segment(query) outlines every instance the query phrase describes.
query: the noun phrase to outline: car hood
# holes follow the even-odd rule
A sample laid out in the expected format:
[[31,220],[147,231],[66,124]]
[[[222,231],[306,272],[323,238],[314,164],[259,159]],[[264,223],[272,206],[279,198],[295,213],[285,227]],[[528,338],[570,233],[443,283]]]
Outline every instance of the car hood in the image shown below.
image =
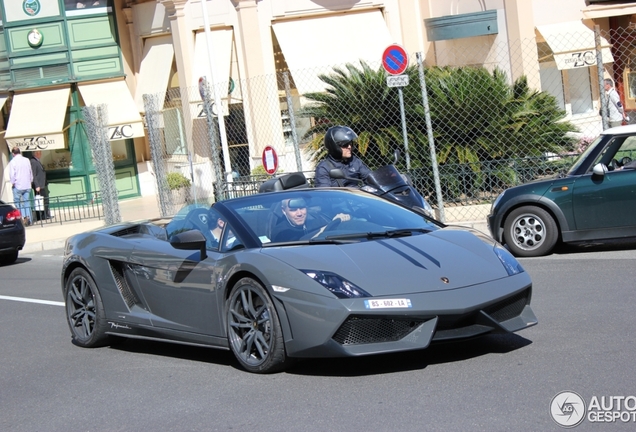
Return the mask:
[[446,228],[426,234],[390,239],[380,239],[340,245],[333,244],[271,247],[263,248],[260,252],[276,258],[300,270],[316,270],[333,272],[357,285],[374,296],[416,293],[456,289],[507,277],[508,274],[500,261],[493,251],[494,241],[488,238],[480,238],[467,230],[454,228]]

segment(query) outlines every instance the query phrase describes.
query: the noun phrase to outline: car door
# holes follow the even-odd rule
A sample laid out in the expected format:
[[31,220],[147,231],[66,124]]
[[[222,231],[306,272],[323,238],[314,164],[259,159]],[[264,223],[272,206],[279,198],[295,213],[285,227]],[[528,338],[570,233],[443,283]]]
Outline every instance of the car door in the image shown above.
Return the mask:
[[[634,215],[636,211],[636,170],[616,165],[616,161],[636,150],[636,137],[618,137],[614,142],[609,144],[606,151],[602,153],[591,167],[589,172],[583,175],[576,180],[573,187],[573,210],[577,230],[598,231],[594,238],[608,238],[631,234],[636,228],[636,219]],[[594,175],[591,170],[596,163],[601,163],[613,169],[602,175]]]
[[151,313],[152,326],[156,327],[194,333],[218,336],[222,334],[217,300],[216,283],[219,279],[217,261],[220,254],[216,252],[208,252],[206,259],[200,260],[200,251],[174,249],[167,241],[158,247],[148,248],[142,244],[135,248],[131,261],[135,267],[135,272],[143,300]]

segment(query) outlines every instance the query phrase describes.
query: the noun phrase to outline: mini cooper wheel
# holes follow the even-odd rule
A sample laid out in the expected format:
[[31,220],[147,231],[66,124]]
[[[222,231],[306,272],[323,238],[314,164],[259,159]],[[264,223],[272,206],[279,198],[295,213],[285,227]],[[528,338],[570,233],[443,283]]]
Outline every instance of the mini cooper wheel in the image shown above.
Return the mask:
[[229,297],[226,314],[228,339],[231,350],[242,366],[248,371],[258,373],[269,373],[281,370],[287,366],[288,361],[286,357],[282,333],[277,313],[266,290],[256,280],[249,278],[243,278],[234,285]]
[[76,268],[69,276],[65,285],[65,298],[67,319],[71,332],[73,341],[76,345],[89,348],[106,345],[109,340],[106,330],[107,326],[104,309],[100,294],[94,281],[87,271],[82,268]]
[[544,210],[540,208],[532,206],[525,206],[514,210],[509,214],[505,221],[504,228],[504,241],[514,255],[521,257],[532,257],[545,255],[551,252],[557,242],[558,236],[556,223],[550,214]]

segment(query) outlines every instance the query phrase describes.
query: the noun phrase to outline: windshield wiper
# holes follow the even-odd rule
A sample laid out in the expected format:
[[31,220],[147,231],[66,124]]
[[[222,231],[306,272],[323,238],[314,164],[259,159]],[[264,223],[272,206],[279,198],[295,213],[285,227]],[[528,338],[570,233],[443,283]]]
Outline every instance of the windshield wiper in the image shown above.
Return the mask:
[[393,238],[409,236],[413,235],[413,233],[428,233],[432,230],[425,228],[409,228],[407,229],[400,229],[390,230],[379,232],[375,232],[357,233],[338,235],[328,236],[324,239],[329,240],[341,240],[350,239],[365,238],[369,239],[380,238]]

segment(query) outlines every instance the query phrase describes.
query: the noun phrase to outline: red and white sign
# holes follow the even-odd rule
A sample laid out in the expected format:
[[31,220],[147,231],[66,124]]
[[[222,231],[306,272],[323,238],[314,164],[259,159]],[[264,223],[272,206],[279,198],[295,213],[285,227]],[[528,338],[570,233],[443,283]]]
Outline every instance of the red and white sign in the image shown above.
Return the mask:
[[277,154],[273,147],[267,146],[263,151],[262,156],[262,160],[263,166],[268,175],[273,175],[277,171],[278,165],[278,159]]
[[407,69],[409,62],[408,54],[403,47],[397,44],[392,44],[385,49],[382,56],[382,63],[385,70],[392,75],[400,75]]

